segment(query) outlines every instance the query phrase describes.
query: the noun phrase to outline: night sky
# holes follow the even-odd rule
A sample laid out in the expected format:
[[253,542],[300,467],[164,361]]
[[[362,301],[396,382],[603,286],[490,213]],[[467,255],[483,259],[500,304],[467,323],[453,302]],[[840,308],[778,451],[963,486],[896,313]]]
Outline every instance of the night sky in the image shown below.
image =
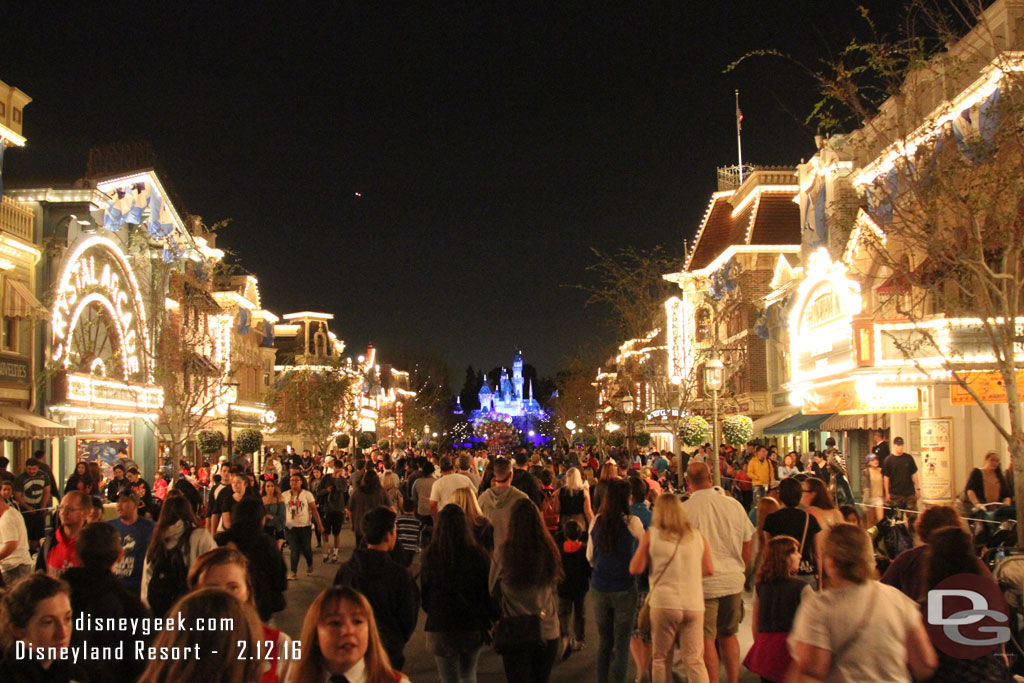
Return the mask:
[[794,164],[814,153],[813,131],[801,122],[816,99],[811,82],[792,66],[766,59],[724,75],[725,66],[750,49],[775,47],[811,62],[843,46],[860,23],[854,1],[599,3],[255,3],[181,11],[172,3],[72,9],[31,2],[5,8],[0,78],[34,98],[25,111],[26,148],[7,152],[4,170],[6,184],[70,181],[82,175],[92,145],[147,140],[154,146],[179,210],[201,214],[208,223],[233,218],[217,245],[235,252],[243,267],[259,276],[265,306],[277,314],[315,309],[335,313],[334,329],[355,356],[371,340],[382,354],[421,352],[444,358],[458,390],[464,368],[508,364],[517,345],[542,376],[555,373],[574,353],[596,361],[616,338],[601,309],[584,308],[585,294],[565,286],[588,281],[589,248],[664,245],[682,257],[683,239],[692,239],[716,181],[715,167],[737,163],[733,90],[741,89],[744,161],[757,164]]

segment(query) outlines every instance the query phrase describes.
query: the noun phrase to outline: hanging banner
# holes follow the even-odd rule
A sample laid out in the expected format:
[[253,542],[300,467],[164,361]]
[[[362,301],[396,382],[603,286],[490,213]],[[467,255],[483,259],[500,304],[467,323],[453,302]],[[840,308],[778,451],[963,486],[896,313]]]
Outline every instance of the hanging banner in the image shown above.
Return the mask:
[[[982,402],[988,404],[1007,403],[1007,396],[1002,374],[998,372],[971,372],[966,375],[967,384],[977,393]],[[954,405],[970,405],[976,402],[967,390],[957,384],[951,384],[950,389],[950,402]],[[1018,371],[1016,380],[1018,395],[1021,401],[1024,401],[1024,371]]]
[[931,504],[950,503],[953,498],[952,491],[951,458],[952,427],[953,419],[948,417],[920,419],[920,453],[921,465],[919,475],[922,502]]

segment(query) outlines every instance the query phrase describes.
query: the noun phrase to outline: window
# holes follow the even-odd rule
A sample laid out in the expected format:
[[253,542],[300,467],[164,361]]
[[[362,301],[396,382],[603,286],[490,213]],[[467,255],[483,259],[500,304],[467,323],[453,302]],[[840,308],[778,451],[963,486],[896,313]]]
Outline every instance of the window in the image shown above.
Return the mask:
[[0,116],[5,116],[6,114],[6,106],[4,103],[0,102]]
[[695,334],[697,342],[707,342],[712,340],[712,322],[710,309],[706,308],[702,308],[697,311],[695,322]]
[[14,123],[20,124],[22,121],[22,113],[20,108],[14,107],[12,114],[13,114],[12,118]]

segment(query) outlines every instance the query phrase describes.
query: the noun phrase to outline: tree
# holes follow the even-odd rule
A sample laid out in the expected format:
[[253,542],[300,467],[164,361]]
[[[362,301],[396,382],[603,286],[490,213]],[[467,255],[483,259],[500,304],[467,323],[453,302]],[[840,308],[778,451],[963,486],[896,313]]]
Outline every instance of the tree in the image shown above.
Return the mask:
[[557,373],[554,380],[558,395],[550,399],[550,407],[553,413],[554,431],[571,444],[573,440],[571,430],[566,427],[566,423],[572,421],[580,431],[594,423],[598,404],[598,393],[594,383],[594,371],[580,359],[573,359],[566,368]]
[[597,276],[597,283],[576,286],[590,295],[585,304],[605,307],[610,310],[609,322],[623,339],[635,339],[645,336],[651,330],[659,327],[663,318],[663,302],[671,295],[672,286],[662,278],[662,274],[677,270],[683,258],[668,253],[661,245],[646,251],[630,246],[611,253],[591,248],[595,260],[586,269]]
[[[849,265],[862,282],[876,318],[902,319],[907,324],[883,329],[883,344],[897,351],[919,377],[951,383],[971,399],[1005,442],[1012,460],[1018,519],[1024,519],[1024,421],[1021,414],[1020,383],[1024,273],[1024,143],[1019,122],[1024,119],[1024,74],[1018,44],[1006,45],[1005,30],[995,26],[983,0],[912,2],[902,25],[910,29],[895,41],[880,34],[866,15],[873,39],[852,44],[819,68],[806,68],[823,96],[810,116],[823,133],[844,132],[851,124],[859,127],[851,133],[820,140],[821,154],[837,159],[873,160],[854,174],[852,192],[831,208],[824,246],[834,253],[850,233],[858,237],[862,254]],[[997,376],[1004,390],[1008,417],[1000,420],[999,410],[979,393],[978,377]],[[1008,10],[1011,24],[1021,20],[1020,9],[999,3],[990,10]],[[1018,541],[1024,546],[1024,524],[1018,524]],[[956,97],[956,106],[942,102]]]
[[343,369],[342,363],[324,356],[318,361],[323,367],[316,370],[301,366],[288,370],[271,388],[266,398],[266,402],[276,414],[276,426],[280,431],[297,434],[314,443],[322,454],[328,452],[332,440],[342,429],[343,416],[351,413],[354,402],[354,384],[352,379]]
[[226,394],[223,359],[213,360],[206,354],[215,347],[215,338],[223,321],[218,316],[220,310],[199,281],[192,275],[174,270],[172,265],[162,264],[164,270],[160,279],[167,278],[169,296],[179,304],[176,309],[159,308],[166,311],[163,316],[156,316],[154,382],[163,389],[164,399],[157,422],[170,447],[173,479],[179,476],[182,455],[187,444],[219,418],[218,409],[224,402]]

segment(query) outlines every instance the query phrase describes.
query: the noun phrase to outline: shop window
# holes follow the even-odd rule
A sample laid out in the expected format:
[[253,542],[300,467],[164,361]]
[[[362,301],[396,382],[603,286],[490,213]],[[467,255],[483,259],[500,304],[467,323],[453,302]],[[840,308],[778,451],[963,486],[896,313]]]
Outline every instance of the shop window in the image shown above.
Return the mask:
[[19,326],[17,318],[3,318],[3,350],[10,351],[16,353],[19,351]]

